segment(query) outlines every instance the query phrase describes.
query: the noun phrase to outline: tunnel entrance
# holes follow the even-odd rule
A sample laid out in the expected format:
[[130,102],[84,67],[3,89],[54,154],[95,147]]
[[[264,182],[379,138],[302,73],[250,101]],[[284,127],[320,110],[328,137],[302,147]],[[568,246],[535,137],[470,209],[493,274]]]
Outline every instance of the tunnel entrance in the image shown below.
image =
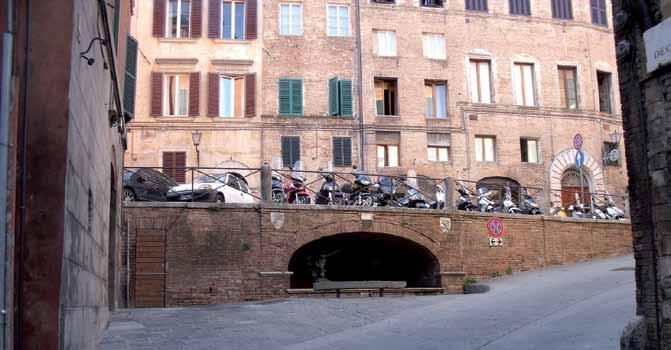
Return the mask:
[[331,281],[358,281],[371,280],[406,281],[408,288],[433,288],[440,287],[440,269],[438,260],[429,250],[419,244],[404,238],[385,234],[363,233],[346,233],[322,238],[306,244],[295,252],[289,262],[289,271],[293,272],[290,283],[291,288],[312,288],[313,282],[320,278],[324,278]]

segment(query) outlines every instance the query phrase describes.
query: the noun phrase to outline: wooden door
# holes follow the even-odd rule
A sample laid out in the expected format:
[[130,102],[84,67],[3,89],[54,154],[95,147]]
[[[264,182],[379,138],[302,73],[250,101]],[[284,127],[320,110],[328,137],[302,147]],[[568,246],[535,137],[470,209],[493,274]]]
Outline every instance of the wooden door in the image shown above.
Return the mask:
[[165,279],[166,275],[165,266],[165,230],[139,230],[137,233],[135,255],[135,277],[133,293],[135,307],[165,307]]

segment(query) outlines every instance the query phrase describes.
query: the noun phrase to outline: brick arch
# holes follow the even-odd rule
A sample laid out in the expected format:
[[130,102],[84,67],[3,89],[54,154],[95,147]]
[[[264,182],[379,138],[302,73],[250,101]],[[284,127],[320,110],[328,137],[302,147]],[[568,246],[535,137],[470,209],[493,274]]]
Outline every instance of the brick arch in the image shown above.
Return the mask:
[[[561,196],[559,190],[561,190],[561,180],[564,173],[567,169],[575,168],[575,158],[577,151],[571,148],[563,151],[556,155],[550,167],[550,186],[551,192],[550,199],[553,206],[561,202]],[[599,160],[591,156],[589,152],[583,151],[585,154],[585,165],[583,170],[588,180],[588,187],[590,192],[601,192],[605,190],[605,184],[604,173]]]
[[347,221],[349,222],[332,222],[324,223],[300,230],[294,234],[295,239],[291,242],[287,242],[287,253],[282,264],[288,268],[291,257],[295,254],[297,250],[309,243],[322,238],[347,233],[370,233],[388,235],[394,236],[406,239],[418,244],[428,250],[437,260],[440,264],[439,254],[440,242],[438,237],[432,237],[433,235],[410,229],[403,226],[386,222]]

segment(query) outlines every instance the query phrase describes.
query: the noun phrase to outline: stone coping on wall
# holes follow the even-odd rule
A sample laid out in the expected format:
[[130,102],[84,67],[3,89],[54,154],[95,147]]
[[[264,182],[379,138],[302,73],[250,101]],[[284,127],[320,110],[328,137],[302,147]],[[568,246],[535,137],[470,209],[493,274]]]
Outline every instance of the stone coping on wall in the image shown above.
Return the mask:
[[631,225],[630,219],[618,220],[610,220],[539,215],[531,215],[479,212],[453,211],[442,209],[424,209],[381,207],[363,207],[341,206],[315,205],[302,205],[270,203],[245,204],[239,203],[228,203],[220,204],[196,202],[132,202],[128,203],[124,203],[125,208],[176,208],[207,209],[215,211],[226,209],[249,209],[279,211],[333,211],[348,212],[377,213],[424,214],[435,216],[450,215],[457,215],[477,217],[492,217],[497,216],[503,219],[510,218],[533,221],[537,220],[581,223],[614,224]]

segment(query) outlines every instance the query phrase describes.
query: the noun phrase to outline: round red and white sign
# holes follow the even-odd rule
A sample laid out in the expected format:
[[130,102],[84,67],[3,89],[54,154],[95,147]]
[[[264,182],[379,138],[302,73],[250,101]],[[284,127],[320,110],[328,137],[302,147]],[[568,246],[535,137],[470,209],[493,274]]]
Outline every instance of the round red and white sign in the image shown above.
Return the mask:
[[489,231],[490,236],[495,237],[497,238],[502,236],[505,231],[505,227],[504,223],[500,218],[495,216],[490,219],[487,224]]
[[579,133],[577,133],[574,137],[573,141],[573,145],[576,150],[580,151],[583,144],[583,138],[581,134]]

